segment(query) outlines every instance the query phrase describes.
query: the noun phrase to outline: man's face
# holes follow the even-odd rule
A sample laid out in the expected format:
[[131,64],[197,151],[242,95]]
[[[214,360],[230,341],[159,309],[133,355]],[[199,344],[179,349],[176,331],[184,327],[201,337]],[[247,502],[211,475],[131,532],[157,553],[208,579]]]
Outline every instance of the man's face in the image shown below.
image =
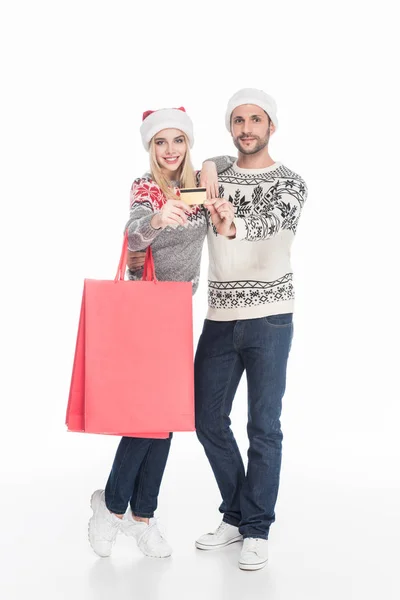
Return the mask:
[[255,154],[265,148],[268,144],[270,136],[276,129],[268,116],[262,108],[256,105],[245,104],[237,107],[232,113],[231,118],[231,132],[235,146],[242,153],[248,155]]

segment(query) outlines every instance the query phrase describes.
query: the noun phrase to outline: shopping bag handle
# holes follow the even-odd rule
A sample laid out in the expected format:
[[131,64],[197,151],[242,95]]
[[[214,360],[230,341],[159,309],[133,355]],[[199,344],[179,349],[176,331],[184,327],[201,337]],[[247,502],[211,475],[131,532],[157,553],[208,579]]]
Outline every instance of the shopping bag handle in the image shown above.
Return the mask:
[[148,246],[146,251],[145,262],[143,272],[142,281],[157,281],[155,273],[154,261],[152,253],[151,246]]
[[[123,281],[125,276],[127,262],[128,244],[128,233],[126,230],[125,232],[122,249],[117,271],[114,281]],[[155,273],[154,261],[152,253],[151,246],[148,246],[146,252],[144,268],[143,272],[142,281],[157,281]]]

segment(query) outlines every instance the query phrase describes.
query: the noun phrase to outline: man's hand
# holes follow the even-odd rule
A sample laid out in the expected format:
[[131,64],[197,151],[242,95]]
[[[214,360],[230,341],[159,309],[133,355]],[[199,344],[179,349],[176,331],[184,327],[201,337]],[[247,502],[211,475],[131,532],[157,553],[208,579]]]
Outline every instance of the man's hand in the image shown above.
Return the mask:
[[204,205],[209,211],[212,222],[218,234],[222,235],[229,238],[234,238],[236,235],[236,228],[233,222],[235,216],[232,204],[224,198],[219,198],[215,200],[207,200]]
[[138,251],[132,251],[128,250],[128,254],[127,263],[129,270],[134,271],[140,270],[140,269],[144,267],[146,252]]
[[219,194],[219,189],[217,169],[215,163],[211,161],[205,161],[202,166],[202,169],[200,175],[200,187],[206,187],[207,199],[211,199],[218,198]]

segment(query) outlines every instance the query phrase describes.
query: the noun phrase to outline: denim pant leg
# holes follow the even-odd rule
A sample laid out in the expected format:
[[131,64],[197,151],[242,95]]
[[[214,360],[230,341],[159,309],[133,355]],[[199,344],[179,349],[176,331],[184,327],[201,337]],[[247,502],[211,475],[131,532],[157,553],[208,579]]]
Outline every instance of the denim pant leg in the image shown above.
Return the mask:
[[223,521],[238,526],[241,519],[240,502],[240,491],[245,476],[243,462],[235,439],[230,426],[230,415],[233,399],[244,369],[242,361],[235,347],[234,332],[236,322],[219,322],[206,320],[197,349],[195,361],[195,386],[196,432],[199,440],[202,444],[212,468],[223,500],[219,510],[224,514]]
[[157,507],[160,487],[168,457],[172,438],[171,432],[168,439],[153,439],[140,468],[139,474],[136,479],[130,503],[132,511],[137,517],[152,518]]
[[124,514],[128,506],[137,476],[143,461],[151,444],[153,439],[126,437],[122,437],[119,444],[105,490],[105,502],[108,509],[115,514]]
[[247,320],[241,351],[246,370],[248,390],[248,435],[249,439],[248,462],[246,478],[241,490],[240,502],[242,517],[239,530],[244,537],[255,537],[268,539],[270,525],[276,520],[274,511],[278,492],[281,465],[282,437],[280,419],[282,404],[286,383],[286,370],[293,332],[292,313],[256,319]]

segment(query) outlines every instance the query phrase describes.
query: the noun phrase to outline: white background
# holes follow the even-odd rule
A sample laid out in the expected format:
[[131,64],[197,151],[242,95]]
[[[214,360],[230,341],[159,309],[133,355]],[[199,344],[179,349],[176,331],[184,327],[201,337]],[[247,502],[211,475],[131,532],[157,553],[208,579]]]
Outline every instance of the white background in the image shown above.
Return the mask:
[[[230,3],[151,2],[135,7],[134,1],[16,1],[3,3],[0,16],[1,72],[1,245],[2,271],[1,347],[1,588],[3,598],[86,598],[195,599],[269,598],[273,600],[398,598],[399,488],[398,296],[399,106],[395,2],[274,2]],[[277,98],[280,126],[270,145],[271,155],[305,177],[310,191],[292,252],[297,294],[295,328],[283,414],[284,456],[276,523],[271,530],[269,566],[260,573],[241,573],[237,567],[239,545],[211,554],[194,551],[193,539],[219,524],[219,495],[207,460],[194,434],[176,434],[160,498],[159,513],[175,551],[168,562],[146,559],[122,537],[111,559],[99,560],[88,547],[86,532],[91,491],[105,485],[118,439],[66,433],[64,424],[83,278],[114,278],[128,206],[130,184],[148,168],[138,131],[143,110],[184,105],[195,123],[194,166],[208,156],[236,152],[223,123],[226,101],[239,87],[260,87]],[[243,383],[235,400],[233,424],[242,452],[246,455],[246,389]],[[206,309],[207,254],[202,262],[202,283],[195,299],[195,337],[199,335]]]

